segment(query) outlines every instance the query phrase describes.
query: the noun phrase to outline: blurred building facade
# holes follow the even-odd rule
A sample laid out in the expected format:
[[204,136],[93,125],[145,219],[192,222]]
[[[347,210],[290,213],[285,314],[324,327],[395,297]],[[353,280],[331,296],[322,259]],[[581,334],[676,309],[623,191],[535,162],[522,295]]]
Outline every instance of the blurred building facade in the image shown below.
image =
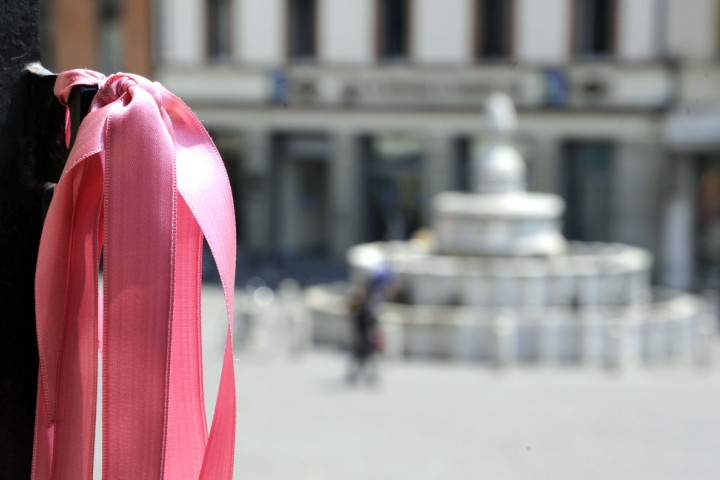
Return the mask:
[[238,219],[239,243],[251,252],[284,255],[306,254],[342,257],[351,244],[406,237],[429,222],[429,199],[439,191],[468,189],[467,165],[474,149],[485,147],[489,125],[481,112],[486,97],[495,90],[509,93],[520,110],[517,143],[528,162],[529,189],[560,194],[567,202],[565,233],[570,240],[623,242],[643,246],[655,253],[659,283],[682,288],[718,287],[720,265],[720,2],[711,0],[175,0],[103,1],[99,4],[143,4],[149,30],[145,51],[153,54],[153,75],[185,100],[208,126],[225,160],[233,182]]
[[41,43],[43,51],[43,61],[47,67],[59,71],[76,68],[87,68],[105,72],[127,71],[147,76],[151,76],[154,56],[153,23],[155,3],[151,0],[40,0],[43,31],[41,37]]

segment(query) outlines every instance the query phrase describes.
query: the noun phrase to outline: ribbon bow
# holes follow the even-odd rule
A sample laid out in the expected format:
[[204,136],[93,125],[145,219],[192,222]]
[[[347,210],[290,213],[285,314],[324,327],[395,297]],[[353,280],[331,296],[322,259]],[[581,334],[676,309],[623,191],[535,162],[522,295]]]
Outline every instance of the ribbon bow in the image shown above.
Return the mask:
[[[97,387],[98,346],[102,354],[102,455],[104,479],[228,479],[232,478],[235,429],[235,387],[231,336],[236,247],[234,213],[229,183],[221,158],[207,132],[187,106],[158,83],[134,75],[116,74],[109,77],[87,70],[73,70],[59,74],[54,93],[66,105],[72,86],[97,85],[99,89],[81,126],[47,214],[41,238],[35,283],[37,332],[40,358],[33,467],[33,479],[92,479]],[[228,327],[220,384],[212,427],[208,436],[204,407],[200,323],[201,262],[203,234],[217,263],[228,313]],[[99,255],[103,255],[103,300],[98,299]]]

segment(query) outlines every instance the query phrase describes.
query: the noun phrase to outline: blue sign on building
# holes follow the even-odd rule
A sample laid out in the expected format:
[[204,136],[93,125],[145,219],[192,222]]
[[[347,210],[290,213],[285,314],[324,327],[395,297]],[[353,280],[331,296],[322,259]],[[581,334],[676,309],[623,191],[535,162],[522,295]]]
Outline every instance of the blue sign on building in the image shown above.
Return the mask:
[[282,69],[275,69],[271,71],[272,97],[272,102],[278,104],[287,105],[289,98],[289,81],[286,72]]
[[566,105],[568,101],[569,87],[569,83],[565,71],[560,68],[550,68],[545,71],[546,99],[546,105],[552,107],[561,107]]

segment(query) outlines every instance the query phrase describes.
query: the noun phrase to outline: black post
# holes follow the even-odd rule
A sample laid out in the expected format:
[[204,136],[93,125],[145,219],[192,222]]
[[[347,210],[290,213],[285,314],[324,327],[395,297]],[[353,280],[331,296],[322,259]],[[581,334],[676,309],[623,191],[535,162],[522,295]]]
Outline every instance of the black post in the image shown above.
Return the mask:
[[0,117],[0,411],[0,478],[25,479],[30,477],[38,364],[35,331],[33,287],[37,250],[42,224],[42,202],[43,180],[37,161],[39,130],[45,119],[40,106],[47,98],[39,98],[34,89],[44,83],[41,77],[28,82],[28,75],[24,70],[27,63],[40,61],[38,0],[0,0]]

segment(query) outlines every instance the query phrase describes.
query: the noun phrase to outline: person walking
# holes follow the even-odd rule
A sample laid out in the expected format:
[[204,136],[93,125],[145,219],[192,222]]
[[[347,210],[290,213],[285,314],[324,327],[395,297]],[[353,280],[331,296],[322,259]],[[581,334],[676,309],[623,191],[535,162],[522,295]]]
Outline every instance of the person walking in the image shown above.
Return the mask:
[[351,293],[348,308],[349,317],[351,322],[351,355],[350,366],[347,376],[347,383],[354,385],[363,377],[368,384],[373,385],[379,383],[379,366],[378,354],[382,351],[383,345],[382,332],[379,325],[378,314],[379,305],[386,299],[389,288],[393,282],[392,272],[386,267],[375,269],[364,284],[358,287]]

